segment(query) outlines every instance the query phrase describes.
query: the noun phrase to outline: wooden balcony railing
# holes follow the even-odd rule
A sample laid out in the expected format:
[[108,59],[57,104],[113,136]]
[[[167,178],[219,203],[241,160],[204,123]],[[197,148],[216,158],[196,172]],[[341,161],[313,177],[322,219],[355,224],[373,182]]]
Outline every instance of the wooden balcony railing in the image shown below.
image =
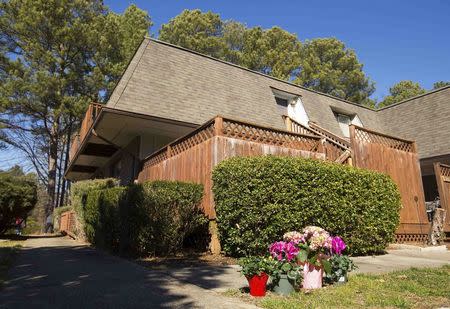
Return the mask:
[[103,105],[96,103],[91,103],[88,108],[86,112],[85,116],[82,122],[78,133],[74,135],[70,149],[69,154],[69,161],[73,161],[72,160],[77,152],[93,124],[101,109]]
[[351,147],[350,142],[326,130],[315,124],[310,122],[308,127],[295,121],[287,116],[283,116],[283,117],[287,130],[297,133],[302,134],[308,134],[312,135],[319,136],[323,139],[325,153],[326,155],[326,159],[332,161],[337,162],[343,164],[351,164]]
[[169,158],[187,150],[215,136],[221,136],[236,139],[264,144],[314,152],[323,153],[323,148],[321,142],[321,137],[305,133],[289,132],[285,130],[281,130],[262,126],[243,121],[217,116],[191,132],[167,145],[144,159],[144,168],[150,167],[168,159]]

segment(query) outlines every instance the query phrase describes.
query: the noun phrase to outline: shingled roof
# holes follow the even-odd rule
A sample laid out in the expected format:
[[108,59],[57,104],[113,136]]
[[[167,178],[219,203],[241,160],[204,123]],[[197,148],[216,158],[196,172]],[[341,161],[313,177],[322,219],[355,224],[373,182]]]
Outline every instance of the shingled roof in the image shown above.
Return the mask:
[[386,133],[417,141],[420,158],[424,158],[444,155],[450,153],[450,85],[442,88],[408,99],[393,105],[388,106],[377,111],[379,115],[379,119],[383,121],[383,126]]
[[109,107],[187,122],[201,124],[219,114],[229,117],[246,120],[275,128],[285,128],[282,118],[277,108],[272,89],[282,90],[300,96],[311,120],[321,124],[324,128],[336,134],[342,134],[330,107],[347,110],[351,113],[357,113],[364,125],[376,129],[380,129],[376,114],[371,109],[323,94],[256,72],[173,45],[147,37],[140,46],[130,64],[107,103]]
[[335,118],[334,111],[344,112],[348,114],[357,114],[364,126],[371,129],[405,138],[417,140],[421,158],[440,153],[450,153],[450,144],[441,140],[444,136],[438,137],[435,131],[450,132],[450,121],[443,118],[450,117],[449,86],[378,111],[269,76],[171,44],[150,38],[145,38],[141,44],[107,103],[108,107],[201,125],[218,114],[228,117],[245,120],[250,122],[281,129],[286,128],[277,107],[273,93],[274,89],[300,96],[310,120],[336,135],[343,135]]

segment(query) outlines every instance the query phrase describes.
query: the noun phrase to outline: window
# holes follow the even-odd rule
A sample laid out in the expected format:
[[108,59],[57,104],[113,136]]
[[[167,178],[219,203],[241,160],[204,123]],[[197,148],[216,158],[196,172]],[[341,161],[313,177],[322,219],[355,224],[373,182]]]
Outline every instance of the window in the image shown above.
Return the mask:
[[276,103],[277,108],[279,112],[282,116],[286,116],[295,121],[306,126],[310,125],[309,124],[309,118],[303,105],[300,94],[289,93],[276,89],[272,89],[273,93]]
[[342,132],[345,137],[349,137],[350,136],[349,127],[350,123],[351,125],[351,120],[350,116],[342,114],[337,114],[336,116],[340,127]]
[[275,97],[276,102],[278,106],[287,108],[289,103],[288,99],[277,97]]

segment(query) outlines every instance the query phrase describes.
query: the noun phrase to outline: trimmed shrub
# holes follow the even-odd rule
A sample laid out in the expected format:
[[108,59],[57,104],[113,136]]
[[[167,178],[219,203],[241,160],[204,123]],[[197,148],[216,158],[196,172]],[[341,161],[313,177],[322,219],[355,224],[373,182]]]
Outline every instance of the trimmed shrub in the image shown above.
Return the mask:
[[227,254],[234,256],[256,255],[266,252],[269,244],[278,239],[287,231],[299,230],[308,225],[317,225],[335,235],[339,235],[345,240],[353,254],[363,254],[381,252],[393,239],[395,231],[399,223],[400,195],[396,185],[388,175],[317,160],[284,157],[264,156],[265,157],[234,158],[221,162],[213,171],[213,186],[220,238],[223,249]]
[[133,250],[139,254],[148,255],[164,255],[176,253],[182,249],[183,241],[192,233],[202,225],[206,225],[208,221],[205,215],[201,211],[199,206],[203,196],[203,186],[199,184],[179,182],[177,181],[156,181],[152,182],[147,182],[141,185],[135,185],[130,192],[129,201],[134,200],[135,207],[130,207],[130,227],[137,227],[130,230],[130,235],[131,241],[134,247]]
[[118,187],[88,190],[83,213],[84,217],[84,231],[86,238],[91,244],[110,251],[136,255],[164,255],[176,253],[182,248],[183,242],[189,235],[208,223],[206,216],[202,213],[199,207],[203,194],[203,186],[198,184],[167,181],[157,181],[123,187]]
[[27,217],[29,212],[33,209],[37,202],[37,187],[36,180],[31,176],[17,176],[8,172],[0,172],[0,234],[2,234],[10,228],[14,227],[16,218],[21,218],[23,219]]
[[70,197],[69,201],[75,212],[77,217],[76,224],[77,224],[75,234],[81,239],[85,239],[84,230],[84,211],[86,206],[87,198],[89,192],[95,190],[111,188],[119,186],[119,180],[112,178],[108,178],[106,179],[99,179],[79,181],[72,184],[70,192]]
[[92,244],[98,247],[115,252],[119,251],[120,237],[120,228],[124,220],[121,220],[119,206],[121,201],[126,193],[126,187],[115,187],[113,188],[90,190],[87,195],[86,206],[84,212],[84,228],[86,239]]

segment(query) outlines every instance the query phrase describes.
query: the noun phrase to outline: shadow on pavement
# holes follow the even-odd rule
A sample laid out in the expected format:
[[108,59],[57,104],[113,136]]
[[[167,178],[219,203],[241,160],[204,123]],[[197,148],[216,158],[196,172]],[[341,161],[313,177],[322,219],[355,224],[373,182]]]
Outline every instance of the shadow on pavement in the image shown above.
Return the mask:
[[138,263],[143,266],[150,269],[163,271],[172,277],[182,281],[197,285],[203,288],[223,291],[229,289],[236,289],[246,286],[246,279],[240,275],[238,267],[233,265],[214,265],[191,257],[191,258],[179,261],[175,261],[170,259],[164,262],[155,263],[151,261],[139,260]]
[[[84,246],[53,246],[22,249],[15,263],[9,272],[8,280],[4,285],[0,294],[0,308],[150,308],[167,307],[190,308],[196,306],[189,297],[189,291],[177,285],[177,281],[156,270],[147,270],[138,265]],[[197,270],[195,275],[199,278],[219,275],[222,270],[218,269],[213,272]]]

